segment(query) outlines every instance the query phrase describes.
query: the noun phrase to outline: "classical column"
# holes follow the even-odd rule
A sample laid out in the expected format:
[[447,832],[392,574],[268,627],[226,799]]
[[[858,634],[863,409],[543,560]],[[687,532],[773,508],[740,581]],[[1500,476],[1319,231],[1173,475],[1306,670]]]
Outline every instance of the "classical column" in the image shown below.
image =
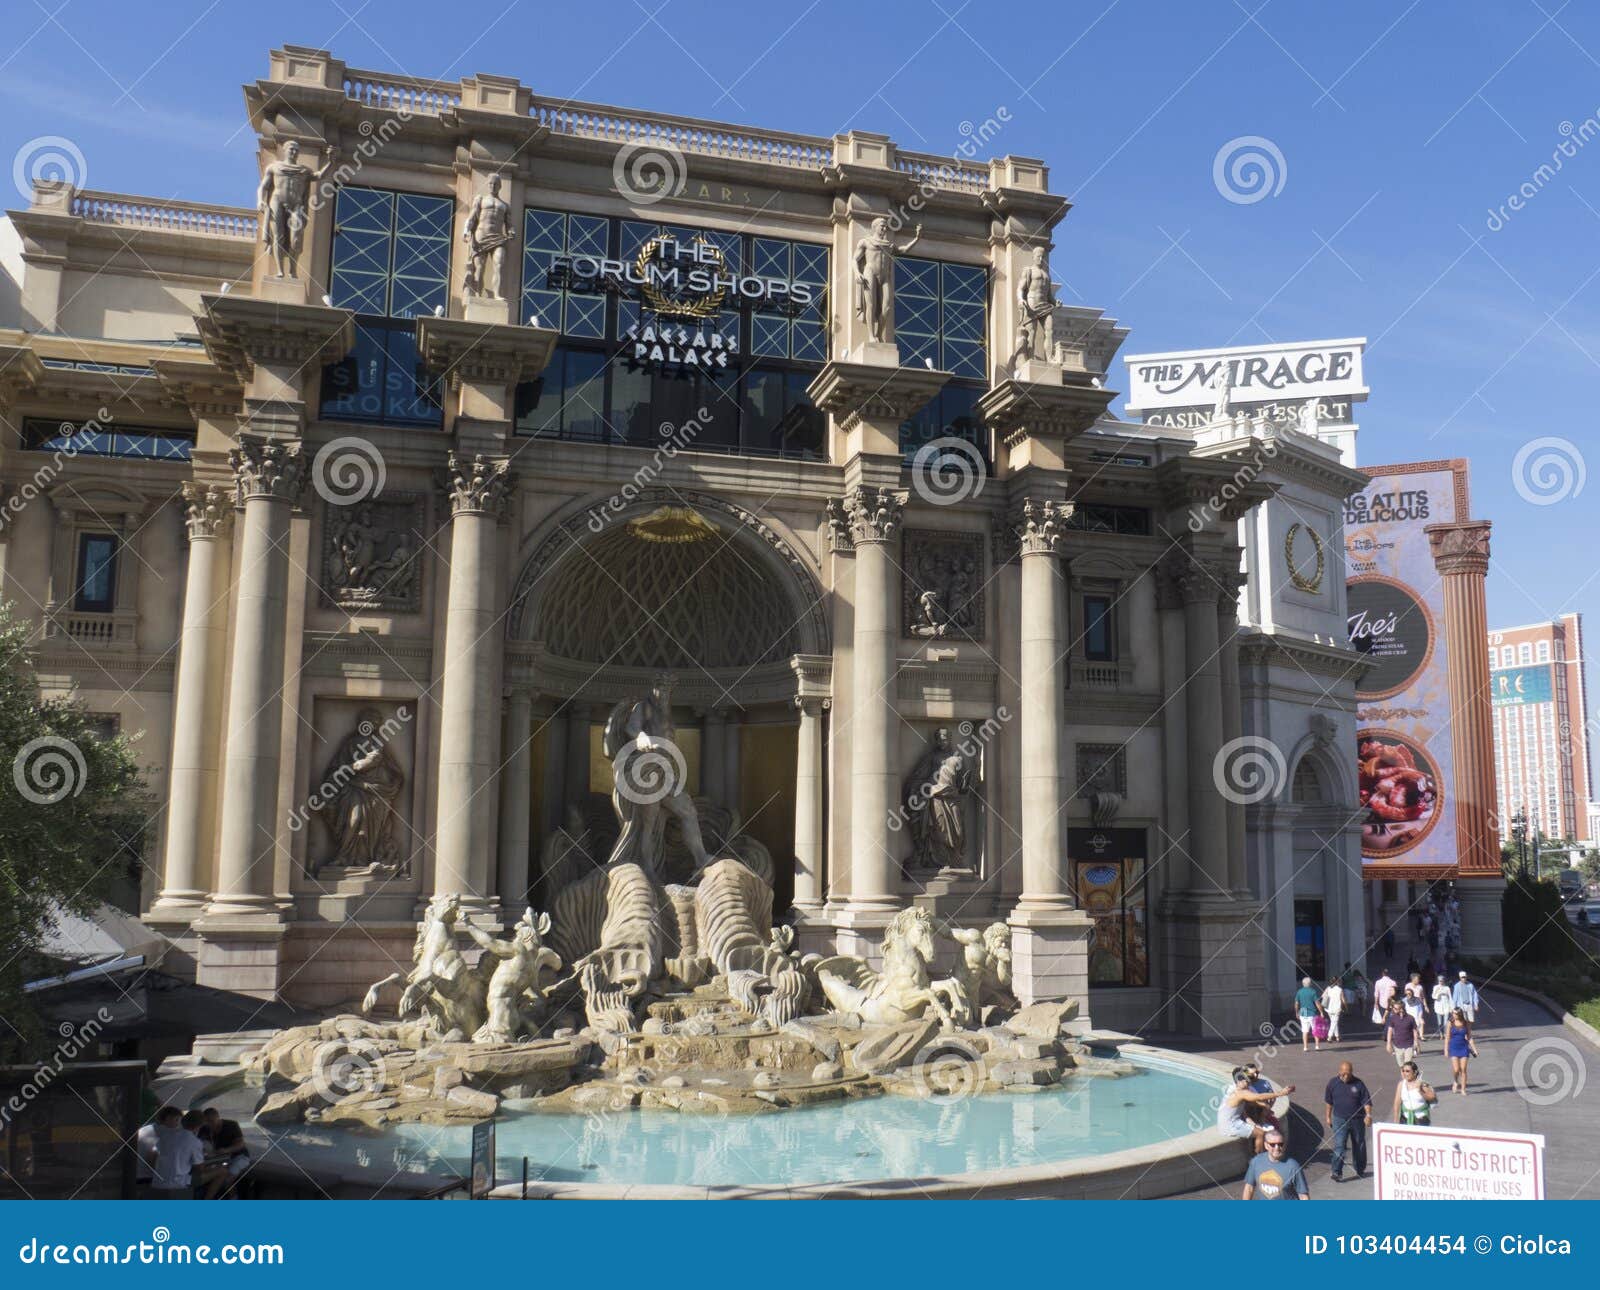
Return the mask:
[[504,910],[514,918],[526,904],[529,882],[531,786],[532,696],[518,689],[507,698],[502,741],[502,755],[499,781],[500,807],[497,891]]
[[1063,791],[1063,708],[1065,703],[1063,609],[1064,596],[1058,550],[1065,517],[1064,509],[1055,502],[1029,499],[1022,503],[1017,524],[1021,573],[1020,658],[1021,709],[1020,714],[1023,891],[1017,908],[1026,911],[1071,908],[1062,824],[1065,801]]
[[741,730],[738,709],[730,711],[723,730],[723,778],[724,804],[732,811],[738,812],[741,792],[741,769],[740,758]]
[[155,922],[187,923],[204,908],[207,892],[201,888],[204,856],[209,853],[222,727],[221,706],[233,516],[233,489],[211,484],[186,483],[182,486],[189,553],[172,717],[173,738],[162,889],[148,916]]
[[1230,890],[1227,805],[1218,783],[1216,761],[1224,730],[1218,614],[1218,583],[1209,569],[1185,553],[1177,557],[1181,564],[1176,574],[1184,603],[1185,636],[1188,682],[1185,688],[1185,716],[1188,753],[1189,852],[1191,859],[1191,888],[1205,894],[1220,894]]
[[896,654],[899,632],[900,598],[899,571],[888,547],[900,526],[904,496],[888,488],[860,484],[840,500],[855,552],[852,713],[848,737],[851,743],[852,837],[849,906],[858,909],[892,910],[898,905],[896,876],[899,868],[889,814],[898,805]]
[[[1221,738],[1223,743],[1231,745],[1242,736],[1243,721],[1239,655],[1236,578],[1227,578],[1228,568],[1225,563],[1215,567],[1220,583],[1217,605],[1217,626],[1219,642],[1218,667],[1222,719]],[[1228,890],[1235,892],[1247,891],[1245,829],[1245,803],[1228,801],[1226,807],[1227,824],[1225,861]],[[1275,790],[1284,786],[1274,785]]]
[[467,912],[492,916],[494,903],[489,866],[494,834],[494,752],[498,731],[499,702],[495,688],[495,665],[501,637],[497,621],[495,585],[499,525],[505,520],[512,479],[506,459],[477,454],[465,459],[450,453],[447,489],[452,511],[444,660],[441,681],[440,746],[434,894],[458,894]]
[[820,909],[824,902],[822,871],[824,852],[824,744],[822,732],[822,715],[828,705],[825,699],[801,696],[794,701],[799,713],[797,747],[794,840],[796,859],[793,903],[799,910]]
[[216,889],[203,914],[205,923],[241,918],[277,922],[278,916],[274,894],[274,871],[280,822],[277,815],[282,726],[289,532],[292,510],[307,478],[309,462],[299,441],[273,441],[243,435],[229,458],[236,473],[243,512],[226,729],[227,734]]
[[566,774],[566,802],[578,806],[581,810],[590,791],[590,728],[594,712],[589,704],[570,702],[567,706],[567,722],[565,752]]
[[1495,786],[1484,585],[1489,564],[1491,524],[1485,520],[1426,526],[1432,554],[1442,581],[1446,632],[1448,689],[1450,697],[1455,808],[1459,898],[1462,906],[1462,952],[1473,957],[1504,953],[1500,898],[1504,885],[1495,820]]
[[545,752],[541,793],[541,843],[557,829],[565,824],[567,792],[566,758],[568,719],[564,709],[550,714],[544,721],[544,748]]
[[730,809],[733,804],[726,802],[725,747],[724,733],[726,720],[726,709],[713,709],[704,714],[701,733],[701,755],[700,794]]
[[1150,573],[1155,586],[1161,645],[1162,705],[1161,733],[1163,754],[1165,819],[1157,836],[1163,872],[1160,888],[1169,893],[1187,890],[1192,883],[1189,847],[1188,804],[1189,767],[1184,693],[1188,681],[1184,602],[1180,580],[1173,576],[1170,563],[1157,564]]

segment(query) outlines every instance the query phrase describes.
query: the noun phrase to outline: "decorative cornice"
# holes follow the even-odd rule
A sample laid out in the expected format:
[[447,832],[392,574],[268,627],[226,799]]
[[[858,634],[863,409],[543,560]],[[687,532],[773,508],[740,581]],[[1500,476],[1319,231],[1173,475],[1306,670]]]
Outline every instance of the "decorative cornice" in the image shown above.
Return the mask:
[[896,535],[903,517],[903,508],[909,495],[889,488],[869,485],[858,485],[839,498],[829,500],[829,521],[832,528],[840,518],[848,530],[851,546],[874,543],[887,543]]
[[796,679],[795,705],[799,710],[814,716],[831,706],[832,696],[832,675],[833,661],[830,655],[796,655],[789,660]]
[[180,487],[185,508],[185,522],[189,540],[193,542],[227,536],[233,524],[235,490],[220,485],[186,482]]
[[1357,684],[1375,664],[1369,657],[1349,648],[1330,643],[1294,638],[1280,633],[1245,630],[1239,634],[1239,658],[1242,666],[1284,666],[1305,673]]
[[207,295],[202,297],[203,314],[197,318],[197,328],[210,358],[232,383],[245,386],[258,363],[280,364],[302,371],[343,358],[354,343],[353,311],[317,305],[290,304],[235,295]]
[[509,496],[516,479],[509,469],[509,459],[477,453],[465,461],[453,451],[449,454],[446,476],[443,482],[453,515],[484,514],[502,523],[507,517]]
[[417,347],[429,369],[443,374],[453,389],[465,382],[505,388],[538,375],[547,365],[559,335],[551,329],[502,323],[479,323],[423,316],[416,320]]
[[1489,567],[1491,521],[1463,521],[1458,523],[1427,525],[1424,530],[1428,537],[1436,569],[1441,575],[1466,574],[1486,575]]
[[230,451],[229,462],[235,473],[238,505],[255,498],[296,503],[301,495],[309,475],[309,461],[304,452],[302,442],[297,440],[272,440],[242,434],[235,448]]
[[1008,448],[1025,438],[1046,436],[1068,440],[1087,430],[1103,415],[1116,392],[1085,383],[1057,384],[1007,379],[994,387],[979,400],[979,412],[1002,446]]
[[950,373],[919,368],[891,367],[834,360],[829,362],[809,385],[808,393],[815,406],[831,415],[840,428],[848,432],[863,420],[889,421],[897,424],[908,419],[923,407],[948,381]]

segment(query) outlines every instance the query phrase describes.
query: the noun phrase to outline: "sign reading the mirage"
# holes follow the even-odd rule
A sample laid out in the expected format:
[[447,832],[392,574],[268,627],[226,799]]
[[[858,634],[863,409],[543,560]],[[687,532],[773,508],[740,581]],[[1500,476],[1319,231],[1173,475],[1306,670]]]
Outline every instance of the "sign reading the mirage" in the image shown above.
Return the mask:
[[1545,1141],[1543,1135],[1381,1123],[1374,1126],[1375,1200],[1535,1200],[1544,1198],[1543,1160]]
[[1298,418],[1299,408],[1310,398],[1319,400],[1319,421],[1349,423],[1353,405],[1368,397],[1363,374],[1364,338],[1130,355],[1125,356],[1129,393],[1125,407],[1130,416],[1150,424],[1179,427],[1202,424],[1215,402],[1217,380],[1224,367],[1231,373],[1230,403],[1287,423]]

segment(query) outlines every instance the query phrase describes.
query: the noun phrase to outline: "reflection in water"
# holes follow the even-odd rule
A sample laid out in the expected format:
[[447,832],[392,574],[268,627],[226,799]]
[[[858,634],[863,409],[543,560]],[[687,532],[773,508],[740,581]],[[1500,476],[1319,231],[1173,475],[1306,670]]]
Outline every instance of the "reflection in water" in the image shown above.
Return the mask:
[[[963,1173],[1082,1158],[1166,1140],[1190,1132],[1188,1121],[1213,1093],[1210,1082],[1151,1067],[1124,1079],[1070,1078],[1054,1088],[1032,1094],[996,1094],[942,1101],[886,1096],[781,1112],[740,1114],[658,1111],[604,1110],[581,1114],[508,1113],[497,1125],[498,1176],[504,1181],[518,1178],[526,1155],[530,1180],[700,1185],[850,1181]],[[275,1141],[307,1167],[409,1175],[462,1175],[470,1155],[470,1129],[407,1125],[380,1134],[344,1132],[323,1127],[276,1130]]]

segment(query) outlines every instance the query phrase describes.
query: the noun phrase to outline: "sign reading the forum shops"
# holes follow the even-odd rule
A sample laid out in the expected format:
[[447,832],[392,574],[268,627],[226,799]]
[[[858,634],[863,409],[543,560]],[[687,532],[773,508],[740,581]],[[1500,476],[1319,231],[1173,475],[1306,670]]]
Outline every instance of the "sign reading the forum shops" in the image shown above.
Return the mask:
[[1536,1200],[1544,1198],[1544,1135],[1382,1123],[1374,1126],[1375,1200]]
[[1230,405],[1287,425],[1297,421],[1307,399],[1318,399],[1318,420],[1327,423],[1350,423],[1354,405],[1367,397],[1362,364],[1365,340],[1360,338],[1124,356],[1128,386],[1126,409],[1132,418],[1172,428],[1194,428],[1205,425],[1216,402],[1218,378],[1225,368],[1231,377]]
[[1364,468],[1370,484],[1344,504],[1349,644],[1368,659],[1371,666],[1357,688],[1358,782],[1362,814],[1362,852],[1367,867],[1415,874],[1444,872],[1457,863],[1447,660],[1451,644],[1445,636],[1443,590],[1425,529],[1429,525],[1466,517],[1466,462],[1457,460]]

